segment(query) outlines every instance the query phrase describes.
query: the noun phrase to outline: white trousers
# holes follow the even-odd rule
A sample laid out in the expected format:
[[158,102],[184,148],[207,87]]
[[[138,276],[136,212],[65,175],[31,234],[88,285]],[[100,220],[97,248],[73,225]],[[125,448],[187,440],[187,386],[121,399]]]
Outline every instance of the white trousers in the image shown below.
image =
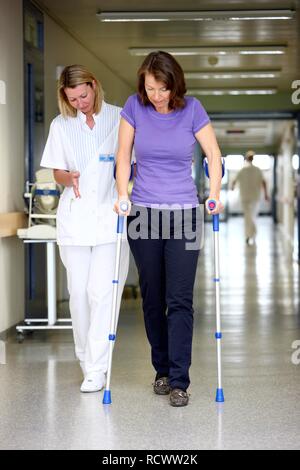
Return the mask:
[[254,200],[256,201],[242,201],[243,211],[244,211],[245,233],[245,238],[255,238],[257,232],[256,223],[256,219],[258,214],[259,208],[259,201]]
[[[70,310],[72,321],[76,356],[84,364],[87,373],[97,371],[106,372],[108,359],[110,324],[111,318],[112,298],[116,251],[117,243],[109,243],[92,247],[78,246],[59,246],[60,255],[67,272],[68,289],[70,297]],[[118,294],[117,317],[118,319],[122,293],[128,272],[129,258],[129,246],[127,241],[122,242]]]

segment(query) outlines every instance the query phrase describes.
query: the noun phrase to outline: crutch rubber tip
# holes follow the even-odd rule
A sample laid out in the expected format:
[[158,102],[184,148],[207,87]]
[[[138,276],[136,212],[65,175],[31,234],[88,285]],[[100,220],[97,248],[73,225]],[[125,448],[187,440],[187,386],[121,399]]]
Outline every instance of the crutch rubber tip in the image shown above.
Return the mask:
[[225,401],[224,398],[224,396],[223,389],[217,389],[216,398],[216,402],[217,402],[221,403]]
[[111,398],[111,391],[109,390],[105,390],[103,398],[103,402],[101,403],[106,404],[110,404],[112,403]]

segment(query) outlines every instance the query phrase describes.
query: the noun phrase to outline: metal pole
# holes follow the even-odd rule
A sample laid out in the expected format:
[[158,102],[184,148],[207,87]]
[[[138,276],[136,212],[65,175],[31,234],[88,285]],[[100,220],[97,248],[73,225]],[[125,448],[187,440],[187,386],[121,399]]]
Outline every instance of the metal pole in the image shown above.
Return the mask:
[[[216,402],[220,403],[224,402],[224,395],[222,385],[222,357],[221,342],[222,338],[221,325],[220,292],[220,273],[219,250],[219,214],[213,216],[213,222],[214,244],[214,271],[215,295],[216,317],[216,331],[215,336],[217,343],[217,357],[218,379],[218,385],[216,393]],[[217,202],[213,199],[207,201],[207,205],[210,210],[214,210],[216,206]],[[209,177],[208,162],[205,158],[204,163],[205,172],[208,178]],[[222,161],[222,173],[224,176],[224,161]]]
[[[111,395],[110,384],[111,378],[112,360],[114,344],[115,344],[117,325],[117,311],[118,291],[119,283],[120,261],[121,257],[122,235],[123,234],[125,217],[121,215],[118,215],[117,232],[117,247],[115,263],[115,269],[113,282],[113,291],[111,315],[111,321],[109,338],[109,349],[108,364],[106,385],[105,389],[102,404],[112,404]],[[121,201],[119,204],[120,210],[124,213],[126,213],[128,209],[128,201]]]
[[217,343],[217,356],[218,378],[218,386],[216,394],[216,402],[224,402],[224,395],[222,385],[222,358],[221,341],[222,337],[221,328],[221,319],[220,296],[220,273],[219,250],[219,215],[214,215],[213,218],[214,244],[214,252],[215,274],[214,280],[215,284],[215,295],[216,317],[216,331],[215,336]]
[[55,324],[57,320],[56,294],[56,270],[55,247],[56,243],[52,241],[46,243],[47,249],[47,287],[48,321],[48,325],[51,326]]

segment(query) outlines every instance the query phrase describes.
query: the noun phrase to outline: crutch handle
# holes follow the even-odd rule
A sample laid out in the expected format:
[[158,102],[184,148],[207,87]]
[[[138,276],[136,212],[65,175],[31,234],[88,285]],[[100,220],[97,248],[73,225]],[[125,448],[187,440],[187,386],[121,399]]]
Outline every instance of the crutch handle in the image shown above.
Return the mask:
[[209,199],[211,200],[208,200],[207,204],[210,210],[214,210],[216,208],[217,204],[215,200],[213,199]]
[[[117,234],[122,234],[124,229],[124,215],[118,215],[117,232]],[[125,215],[128,210],[129,206],[129,202],[126,200],[124,200],[119,202],[119,208]]]
[[127,200],[122,200],[124,201],[120,201],[119,204],[120,210],[124,213],[126,213],[129,207],[129,204]]
[[[219,214],[215,214],[217,215],[213,215],[213,230],[214,232],[219,231]],[[212,199],[209,199],[207,202],[207,206],[210,210],[214,210],[216,208],[217,204],[216,200]]]

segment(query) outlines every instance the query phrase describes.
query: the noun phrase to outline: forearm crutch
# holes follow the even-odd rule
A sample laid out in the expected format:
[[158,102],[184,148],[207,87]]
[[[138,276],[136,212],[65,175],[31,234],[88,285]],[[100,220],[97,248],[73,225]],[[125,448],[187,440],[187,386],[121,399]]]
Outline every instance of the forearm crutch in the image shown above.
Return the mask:
[[[112,305],[110,331],[108,339],[109,339],[109,349],[108,364],[106,386],[104,393],[103,400],[103,404],[112,404],[110,386],[111,376],[112,362],[113,350],[116,337],[117,321],[118,295],[119,279],[121,252],[122,236],[124,228],[124,222],[125,216],[118,215],[117,230],[117,245],[115,265],[115,269],[114,278],[112,282],[113,286]],[[121,201],[119,205],[120,208],[123,213],[127,212],[129,205],[127,201]]]
[[[217,354],[218,376],[218,387],[216,393],[216,402],[224,402],[224,395],[222,385],[222,365],[221,342],[222,338],[221,325],[220,295],[220,273],[219,250],[219,214],[213,216],[213,222],[214,244],[214,265],[215,267],[214,272],[215,294],[216,320],[216,331],[215,336],[217,343]],[[217,204],[217,203],[214,199],[210,199],[207,201],[207,205],[210,210],[214,210]],[[206,158],[204,160],[204,165],[206,176],[209,178],[208,162]],[[224,176],[224,161],[222,161],[222,176]]]

